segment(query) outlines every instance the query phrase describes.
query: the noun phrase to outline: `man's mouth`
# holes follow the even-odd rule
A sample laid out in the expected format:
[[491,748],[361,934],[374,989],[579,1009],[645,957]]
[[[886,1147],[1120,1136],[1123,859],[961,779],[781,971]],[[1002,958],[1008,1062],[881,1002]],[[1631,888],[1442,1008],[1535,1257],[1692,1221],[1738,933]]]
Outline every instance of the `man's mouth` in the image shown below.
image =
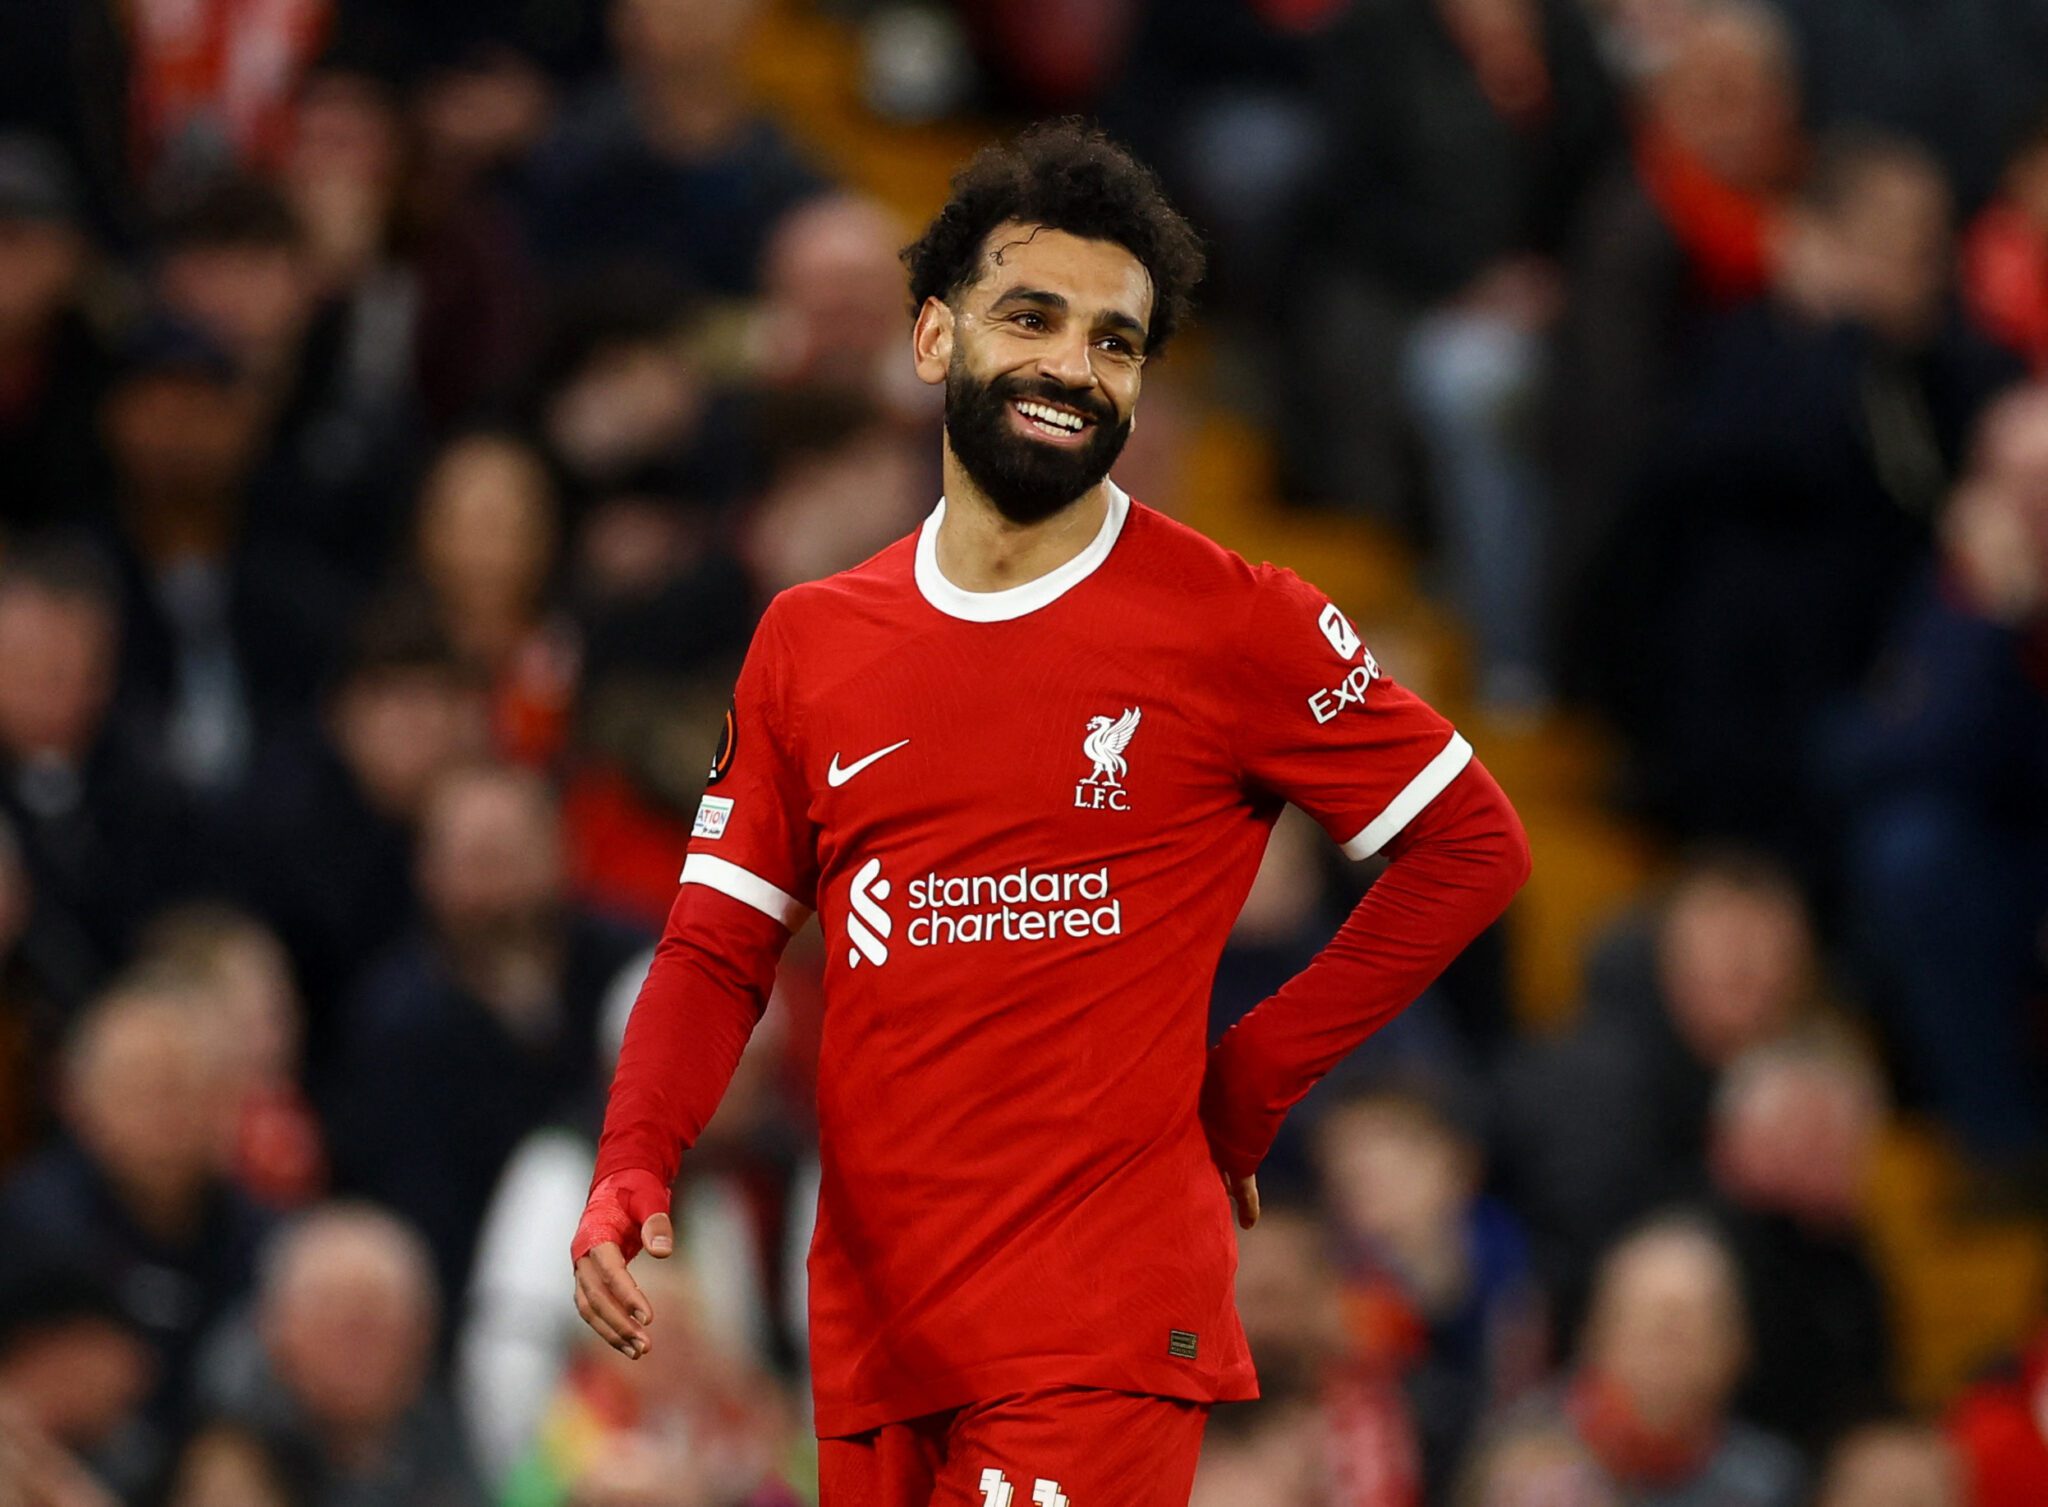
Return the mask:
[[1093,418],[1072,408],[1034,398],[1015,399],[1010,405],[1026,430],[1058,442],[1072,443],[1096,423]]

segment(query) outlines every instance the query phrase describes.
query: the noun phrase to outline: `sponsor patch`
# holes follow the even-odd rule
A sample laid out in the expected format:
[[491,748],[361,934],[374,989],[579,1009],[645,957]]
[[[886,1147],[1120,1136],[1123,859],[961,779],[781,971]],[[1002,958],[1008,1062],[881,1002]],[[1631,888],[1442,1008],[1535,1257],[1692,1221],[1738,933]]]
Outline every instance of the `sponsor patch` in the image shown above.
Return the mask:
[[712,785],[719,783],[729,772],[736,750],[736,717],[734,704],[729,703],[724,719],[720,737],[710,765],[706,783]]
[[1108,866],[1063,871],[1022,867],[1000,874],[943,876],[931,871],[902,883],[885,876],[880,858],[869,858],[853,876],[848,893],[848,966],[885,964],[896,936],[913,948],[1001,942],[1046,942],[1123,936],[1122,901],[1115,893]]
[[1331,647],[1340,659],[1349,661],[1361,646],[1361,640],[1354,627],[1334,603],[1327,603],[1319,616],[1318,625]]
[[702,799],[693,824],[691,837],[713,840],[722,839],[734,804],[734,800],[706,794]]
[[1171,1358],[1196,1359],[1198,1350],[1198,1335],[1194,1332],[1175,1329],[1169,1329],[1168,1353]]
[[1318,726],[1333,720],[1346,706],[1364,706],[1369,685],[1382,674],[1370,650],[1365,650],[1360,663],[1351,670],[1338,685],[1312,693],[1307,699],[1307,704]]

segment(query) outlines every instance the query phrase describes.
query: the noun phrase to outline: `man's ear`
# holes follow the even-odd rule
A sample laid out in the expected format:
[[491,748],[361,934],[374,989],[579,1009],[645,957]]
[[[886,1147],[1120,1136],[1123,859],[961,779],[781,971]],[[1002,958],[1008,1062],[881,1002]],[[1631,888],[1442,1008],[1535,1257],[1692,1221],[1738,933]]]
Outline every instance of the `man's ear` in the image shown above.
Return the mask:
[[936,297],[928,297],[920,310],[913,329],[914,368],[920,379],[932,386],[944,383],[953,356],[955,336],[955,313],[945,301]]

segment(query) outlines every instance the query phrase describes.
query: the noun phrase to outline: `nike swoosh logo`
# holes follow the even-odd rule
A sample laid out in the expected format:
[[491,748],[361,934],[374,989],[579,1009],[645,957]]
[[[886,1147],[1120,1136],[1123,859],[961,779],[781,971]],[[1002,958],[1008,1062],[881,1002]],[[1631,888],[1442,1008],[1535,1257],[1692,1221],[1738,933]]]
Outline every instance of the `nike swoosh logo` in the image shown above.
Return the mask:
[[828,785],[834,788],[840,787],[871,764],[906,745],[910,740],[906,738],[870,754],[843,768],[840,765],[836,751],[828,769]]

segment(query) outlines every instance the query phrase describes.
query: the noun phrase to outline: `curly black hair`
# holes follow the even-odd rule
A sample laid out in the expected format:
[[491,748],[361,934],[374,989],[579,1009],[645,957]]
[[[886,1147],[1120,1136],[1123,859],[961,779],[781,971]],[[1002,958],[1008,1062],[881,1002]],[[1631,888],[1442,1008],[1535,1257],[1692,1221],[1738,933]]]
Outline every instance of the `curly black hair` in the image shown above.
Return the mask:
[[903,250],[913,312],[929,298],[949,299],[980,276],[983,247],[990,232],[1006,221],[1038,226],[1123,246],[1146,268],[1155,289],[1146,346],[1156,356],[1189,316],[1192,290],[1205,272],[1206,254],[1192,225],[1170,204],[1154,171],[1097,128],[1076,116],[1037,123],[1011,140],[983,148],[952,181],[950,199],[919,240]]

